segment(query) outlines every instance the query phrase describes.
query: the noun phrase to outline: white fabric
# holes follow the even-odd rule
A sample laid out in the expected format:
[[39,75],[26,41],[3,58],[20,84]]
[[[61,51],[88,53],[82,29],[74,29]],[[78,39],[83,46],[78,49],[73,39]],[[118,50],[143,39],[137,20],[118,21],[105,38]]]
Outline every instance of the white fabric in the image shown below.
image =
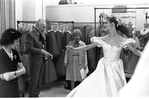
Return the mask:
[[88,68],[83,68],[80,70],[81,78],[84,79],[85,79],[87,75],[88,71],[89,72]]
[[2,47],[7,54],[9,58],[11,58],[12,61],[13,59],[13,54],[11,50],[11,53],[7,52],[7,50],[3,47]]
[[147,34],[149,32],[149,28],[145,29],[140,30],[140,34],[143,35]]
[[128,84],[121,89],[119,93],[121,97],[149,97],[149,51],[148,53],[149,49],[149,43],[148,43],[145,48],[136,67],[135,71],[131,79]]
[[122,42],[116,46],[112,46],[103,41],[99,38],[98,37],[94,37],[90,40],[102,46],[104,55],[104,57],[99,60],[96,70],[89,76],[79,85],[68,94],[67,97],[109,97],[114,96],[114,97],[118,96],[118,93],[119,91],[126,83],[123,66],[123,63],[121,59],[119,59],[120,53],[122,49],[122,47],[126,44],[131,43],[129,38],[128,42],[126,39],[124,42]]

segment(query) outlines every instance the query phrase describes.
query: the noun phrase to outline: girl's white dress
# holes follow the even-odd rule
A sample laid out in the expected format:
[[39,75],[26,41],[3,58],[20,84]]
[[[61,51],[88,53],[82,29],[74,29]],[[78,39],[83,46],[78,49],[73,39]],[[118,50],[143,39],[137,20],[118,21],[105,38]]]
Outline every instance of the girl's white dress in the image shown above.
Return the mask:
[[136,42],[132,39],[126,39],[121,42],[118,44],[114,46],[112,46],[103,41],[101,38],[97,37],[93,37],[92,39],[91,37],[91,41],[96,43],[97,45],[98,46],[103,48],[104,57],[100,59],[97,65],[97,67],[95,71],[89,76],[79,85],[70,92],[67,96],[68,97],[111,97],[115,96],[114,97],[118,96],[118,93],[121,88],[126,84],[126,81],[123,67],[123,63],[121,59],[119,57],[122,49],[126,44],[134,42]]

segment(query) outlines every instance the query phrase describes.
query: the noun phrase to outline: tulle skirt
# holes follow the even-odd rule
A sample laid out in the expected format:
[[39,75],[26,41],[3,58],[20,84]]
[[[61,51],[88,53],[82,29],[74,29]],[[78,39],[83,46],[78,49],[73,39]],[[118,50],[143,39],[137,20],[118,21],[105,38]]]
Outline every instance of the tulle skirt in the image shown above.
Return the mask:
[[56,63],[56,70],[59,76],[65,76],[66,74],[66,66],[64,66],[64,58],[65,52],[61,51],[61,53],[58,57],[58,59]]
[[45,63],[45,65],[43,75],[43,84],[50,84],[56,80],[57,78],[56,70],[54,65],[53,62],[54,61],[51,61],[48,57],[48,59]]
[[127,67],[125,71],[126,73],[133,74],[137,64],[140,57],[132,53],[132,55],[128,63]]

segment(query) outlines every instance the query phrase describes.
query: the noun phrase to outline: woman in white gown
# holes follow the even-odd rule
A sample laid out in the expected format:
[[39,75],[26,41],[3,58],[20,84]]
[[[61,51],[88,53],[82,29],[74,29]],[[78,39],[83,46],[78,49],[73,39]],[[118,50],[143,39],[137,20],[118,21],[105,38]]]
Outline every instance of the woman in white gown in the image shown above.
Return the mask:
[[92,44],[76,48],[70,47],[73,50],[87,50],[92,48],[96,46],[104,48],[103,49],[104,57],[99,60],[96,70],[89,76],[78,86],[70,92],[67,96],[68,97],[114,97],[118,96],[118,93],[121,88],[126,84],[126,81],[123,67],[123,63],[121,59],[119,58],[122,48],[127,45],[130,50],[134,53],[139,56],[141,55],[141,52],[135,49],[128,44],[136,42],[132,39],[126,39],[117,34],[117,30],[119,30],[122,32],[121,30],[123,26],[122,25],[118,25],[118,22],[114,16],[110,16],[112,17],[107,17],[106,23],[105,25],[105,29],[109,31],[109,34],[103,37],[95,37],[91,38],[91,40]]

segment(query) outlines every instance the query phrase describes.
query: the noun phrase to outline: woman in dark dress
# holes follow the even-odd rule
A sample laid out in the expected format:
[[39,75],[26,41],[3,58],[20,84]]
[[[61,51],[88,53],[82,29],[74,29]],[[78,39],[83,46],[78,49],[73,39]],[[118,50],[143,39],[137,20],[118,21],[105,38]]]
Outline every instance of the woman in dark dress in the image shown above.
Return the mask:
[[20,75],[24,74],[26,70],[25,69],[20,59],[19,55],[17,51],[13,49],[16,45],[18,41],[18,40],[21,36],[21,33],[18,31],[14,29],[8,29],[2,34],[2,38],[0,40],[0,44],[2,47],[2,49],[0,51],[0,97],[20,97],[19,93],[18,78]]

